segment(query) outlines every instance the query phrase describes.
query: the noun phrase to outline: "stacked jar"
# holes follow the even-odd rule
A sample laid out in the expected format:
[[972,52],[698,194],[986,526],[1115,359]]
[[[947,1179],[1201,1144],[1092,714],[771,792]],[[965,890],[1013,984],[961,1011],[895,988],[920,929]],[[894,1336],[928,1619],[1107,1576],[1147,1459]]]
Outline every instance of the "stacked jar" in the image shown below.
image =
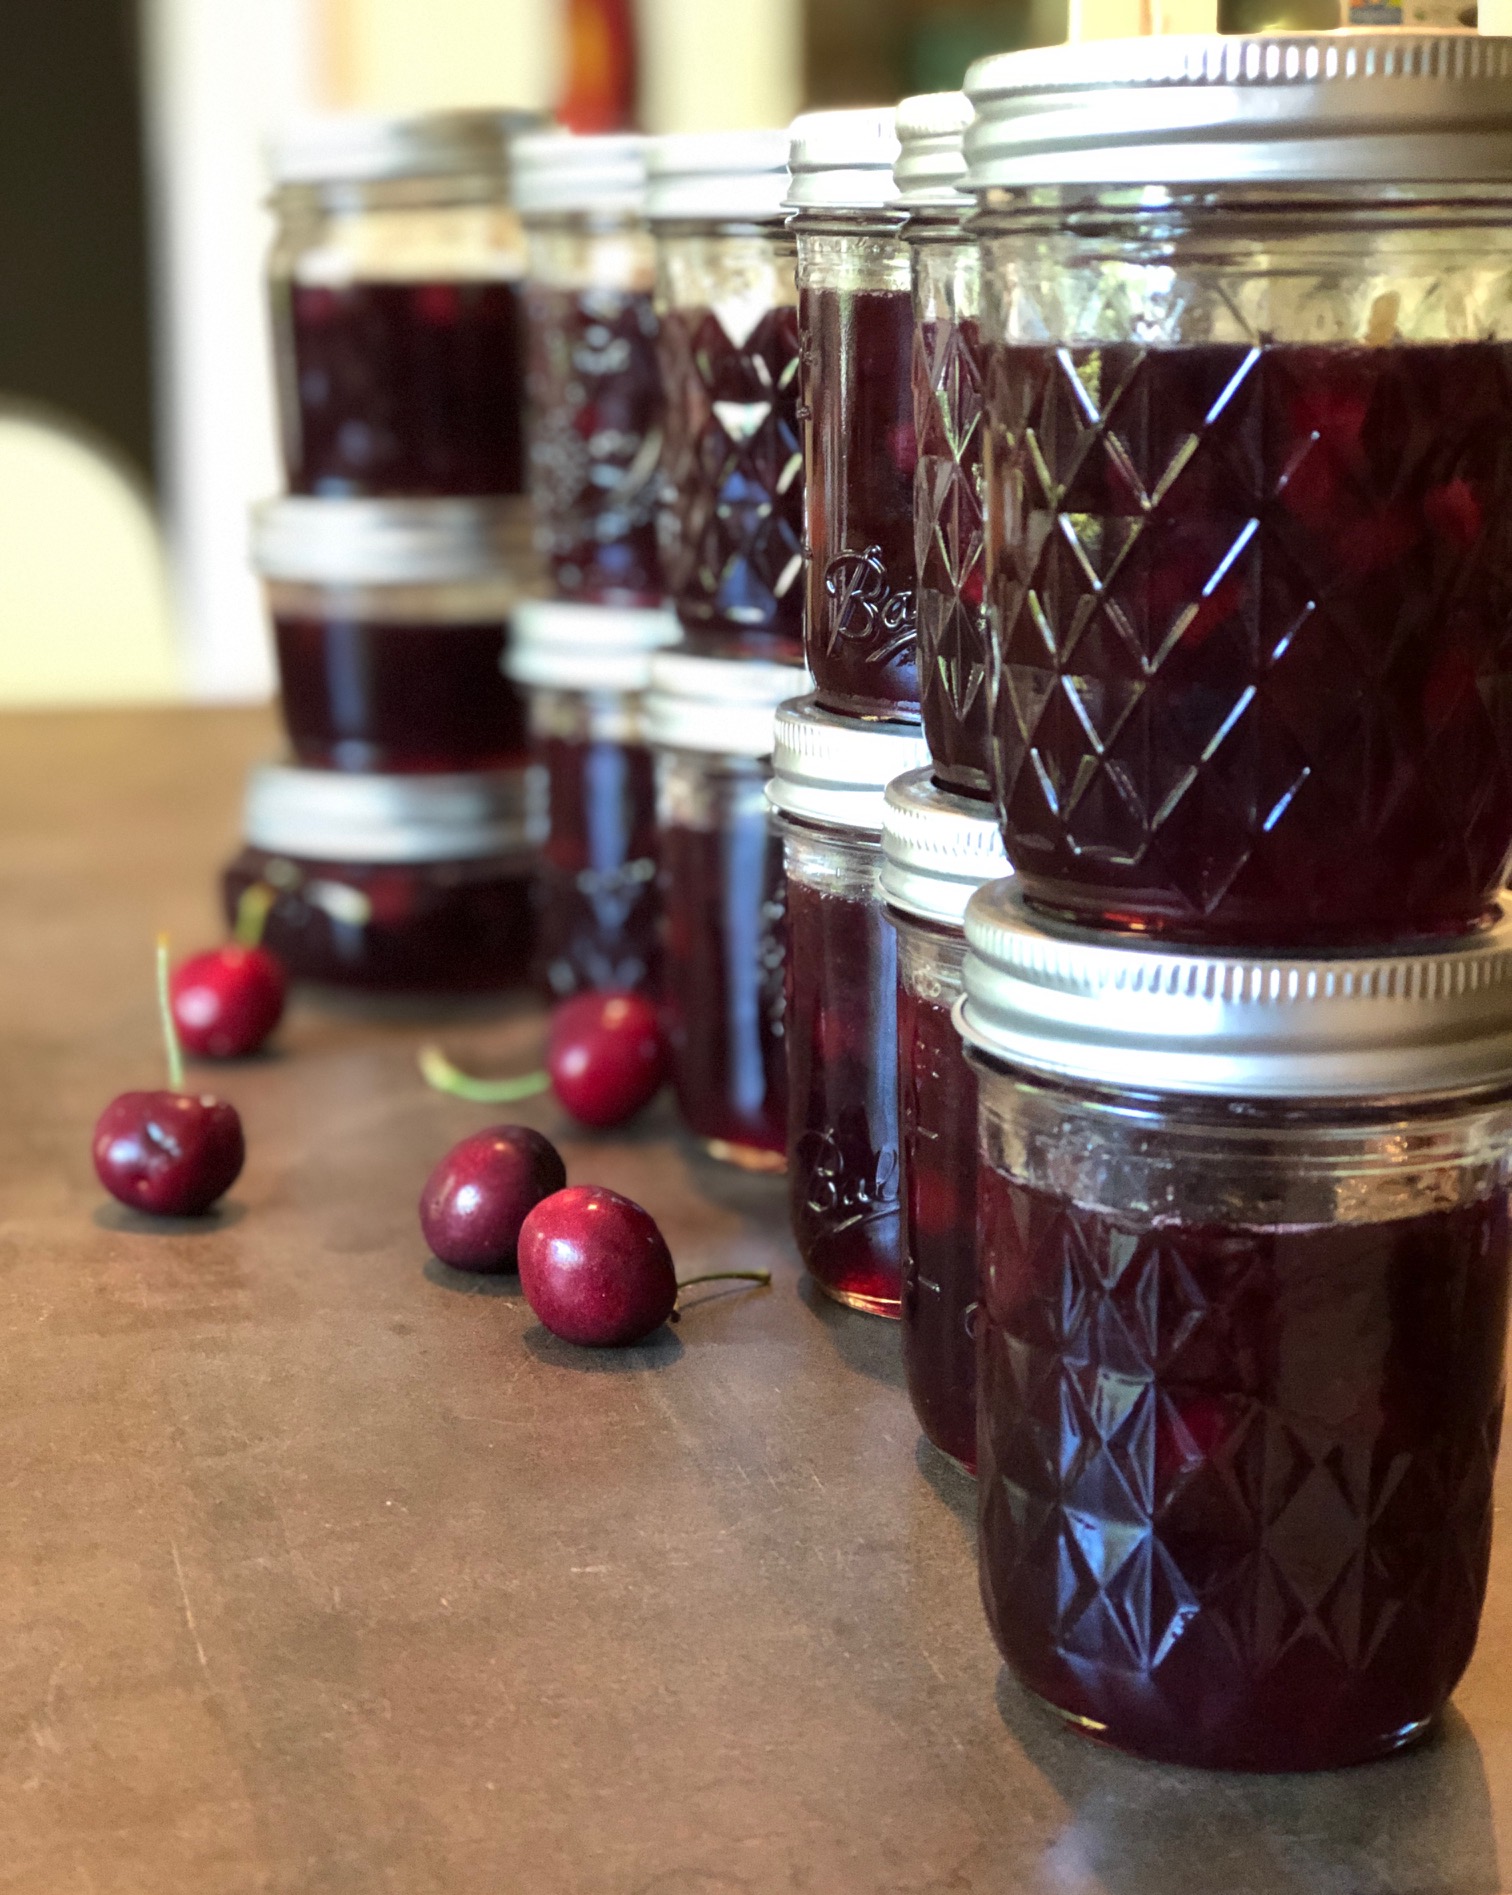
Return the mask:
[[1512,915],[1499,899],[1512,844],[1512,42],[1460,32],[1397,32],[1109,42],[991,58],[967,75],[986,378],[990,785],[1015,877],[972,898],[959,1024],[981,1084],[979,1453],[982,1590],[1001,1650],[1026,1687],[1076,1726],[1141,1755],[1256,1770],[1326,1768],[1393,1751],[1431,1728],[1470,1657],[1484,1596],[1503,1388],[1512,1115]]
[[508,614],[527,568],[523,508],[522,232],[509,200],[508,139],[522,121],[484,112],[406,119],[329,119],[302,126],[275,147],[277,237],[268,260],[287,496],[257,511],[253,550],[273,618],[290,760],[259,771],[248,790],[245,851],[226,875],[228,902],[255,880],[272,892],[266,935],[296,976],[381,987],[490,989],[513,985],[528,960],[528,808],[523,701],[499,672]]
[[536,887],[538,927],[537,985],[553,1001],[584,991],[644,990],[655,982],[657,913],[652,762],[642,724],[652,653],[677,639],[677,621],[667,609],[656,525],[663,437],[652,241],[645,219],[647,140],[629,133],[579,137],[557,132],[519,137],[513,147],[515,196],[527,233],[528,426],[530,494],[547,595],[523,603],[514,617],[509,674],[530,689],[531,758],[544,794],[546,835]]

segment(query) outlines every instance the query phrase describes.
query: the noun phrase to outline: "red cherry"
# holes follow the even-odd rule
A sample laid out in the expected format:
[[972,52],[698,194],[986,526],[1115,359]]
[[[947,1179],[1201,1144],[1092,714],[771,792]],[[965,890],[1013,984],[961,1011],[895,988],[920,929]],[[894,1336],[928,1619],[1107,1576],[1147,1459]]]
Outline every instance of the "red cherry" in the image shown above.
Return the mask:
[[486,1272],[513,1270],[521,1227],[528,1213],[544,1198],[562,1191],[567,1181],[566,1167],[555,1147],[541,1134],[528,1127],[507,1124],[493,1127],[460,1141],[435,1166],[421,1194],[419,1212],[422,1232],[435,1257],[454,1268]]
[[519,1233],[518,1260],[521,1288],[532,1310],[546,1328],[566,1341],[585,1346],[620,1347],[640,1342],[667,1321],[676,1306],[678,1285],[672,1260],[657,1224],[643,1208],[610,1189],[580,1185],[556,1192],[531,1209]]
[[93,1139],[93,1159],[100,1182],[119,1201],[141,1211],[168,1216],[192,1216],[206,1213],[240,1175],[246,1154],[241,1120],[233,1106],[215,1098],[164,1090],[128,1092],[111,1101],[96,1123]]
[[571,1116],[585,1126],[601,1130],[622,1124],[648,1103],[662,1085],[666,1072],[666,1053],[655,1008],[643,995],[632,993],[584,993],[561,1003],[552,1014],[546,1062],[556,1097]]
[[276,1028],[285,1006],[287,979],[281,963],[264,948],[232,942],[185,960],[174,971],[169,982],[172,1010],[181,1043],[191,1054],[211,1058],[235,1058],[255,1052]]

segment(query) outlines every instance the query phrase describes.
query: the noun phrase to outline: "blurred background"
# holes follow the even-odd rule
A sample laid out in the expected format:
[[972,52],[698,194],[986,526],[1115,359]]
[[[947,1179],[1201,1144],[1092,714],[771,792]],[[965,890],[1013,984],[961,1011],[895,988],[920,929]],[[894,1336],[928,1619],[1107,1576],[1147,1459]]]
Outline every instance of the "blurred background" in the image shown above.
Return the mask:
[[287,119],[312,111],[518,106],[557,111],[583,131],[630,123],[649,131],[783,124],[803,106],[873,102],[954,85],[976,54],[1063,38],[1066,0],[54,0],[11,9],[0,81],[0,244],[11,261],[0,319],[0,705],[256,699],[271,693],[272,671],[262,612],[246,562],[247,503],[278,488],[262,262],[269,235],[264,140]]

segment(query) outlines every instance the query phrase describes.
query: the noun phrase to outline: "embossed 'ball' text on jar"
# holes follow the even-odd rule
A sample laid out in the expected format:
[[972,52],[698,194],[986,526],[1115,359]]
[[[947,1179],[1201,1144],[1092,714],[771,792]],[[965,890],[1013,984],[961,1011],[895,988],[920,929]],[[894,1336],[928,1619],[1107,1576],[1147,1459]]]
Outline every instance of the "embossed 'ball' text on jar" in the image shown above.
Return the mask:
[[914,492],[916,451],[911,381],[913,326],[909,257],[900,235],[903,216],[891,203],[898,147],[892,107],[804,114],[791,126],[789,222],[797,239],[808,563],[804,634],[808,663],[822,707],[850,716],[916,719],[920,708],[915,631]]
[[981,60],[966,77],[976,116],[964,140],[982,244],[982,320],[988,355],[988,600],[996,655],[991,766],[1008,850],[1034,909],[1086,923],[1215,944],[1328,947],[1454,933],[1486,918],[1512,849],[1512,44],[1456,30],[1152,39],[1047,49]]
[[803,461],[799,417],[799,342],[794,240],[785,227],[787,134],[777,130],[672,134],[650,141],[647,211],[655,237],[665,433],[661,543],[666,586],[690,649],[715,657],[747,656],[796,664],[803,659]]
[[1037,920],[1004,881],[970,902],[960,1026],[980,1080],[978,1447],[981,1588],[996,1641],[1020,1683],[1076,1727],[1135,1754],[1170,1762],[1246,1770],[1323,1770],[1390,1753],[1431,1728],[1472,1656],[1485,1595],[1505,1382],[1512,1132],[1512,914],[1448,944],[1312,959],[1170,946]]

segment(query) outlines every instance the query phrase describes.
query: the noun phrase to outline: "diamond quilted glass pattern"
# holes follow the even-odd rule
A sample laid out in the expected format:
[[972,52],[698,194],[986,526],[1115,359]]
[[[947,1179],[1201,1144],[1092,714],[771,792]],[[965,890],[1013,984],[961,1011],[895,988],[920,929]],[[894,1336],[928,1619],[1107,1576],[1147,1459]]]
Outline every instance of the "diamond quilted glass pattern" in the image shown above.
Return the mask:
[[1330,1767],[1379,1753],[1441,1708],[1474,1647],[1489,1557],[1491,1486],[1501,1418],[1508,1234],[1502,1196],[1391,1223],[1262,1229],[1143,1224],[1056,1200],[987,1169],[981,1195],[980,1253],[984,1298],[979,1436],[983,1591],[1002,1652],[1031,1691],[1124,1747],[1179,1762],[1265,1769]]
[[1136,926],[1194,940],[1279,946],[1397,939],[1473,926],[1506,875],[1512,832],[1512,348],[1500,342],[1381,347],[1234,344],[994,349],[987,379],[995,474],[990,584],[992,765],[1008,849],[1031,900],[1095,925]]

